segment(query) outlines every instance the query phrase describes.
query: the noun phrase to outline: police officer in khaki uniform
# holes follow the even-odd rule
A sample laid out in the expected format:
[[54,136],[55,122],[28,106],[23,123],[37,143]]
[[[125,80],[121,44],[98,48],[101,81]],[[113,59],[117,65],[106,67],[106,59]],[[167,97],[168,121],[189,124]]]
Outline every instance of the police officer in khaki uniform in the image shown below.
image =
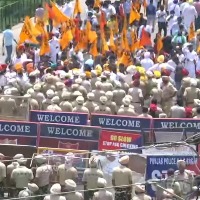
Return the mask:
[[37,185],[38,185],[40,194],[47,194],[48,190],[48,187],[50,183],[50,178],[53,173],[52,166],[47,164],[47,160],[44,156],[40,155],[37,155],[35,158],[36,163],[37,167],[35,176],[35,180],[34,180]]
[[46,75],[45,80],[45,82],[42,87],[42,91],[44,94],[50,89],[52,89],[54,92],[56,89],[56,88],[54,84],[54,76],[52,75],[48,75],[50,74]]
[[71,103],[69,102],[71,93],[67,91],[63,91],[62,95],[61,96],[62,100],[59,105],[59,106],[62,110],[64,112],[72,112],[73,108]]
[[35,183],[28,183],[28,187],[21,191],[19,193],[18,197],[21,198],[26,197],[35,196],[39,194],[38,192],[39,188]]
[[116,81],[115,84],[115,89],[113,91],[113,99],[115,102],[117,106],[117,110],[119,109],[122,104],[122,101],[125,96],[126,96],[126,92],[122,89],[122,85],[121,84],[119,81]]
[[107,81],[107,77],[103,75],[101,77],[102,87],[101,85],[102,90],[106,92],[109,91],[113,91],[113,85],[109,82]]
[[63,110],[58,106],[60,102],[60,98],[58,96],[54,96],[51,100],[51,105],[48,106],[46,110],[49,111],[61,112]]
[[82,85],[82,80],[83,79],[79,78],[75,80],[75,84],[78,84],[78,91],[81,92],[83,97],[86,98],[87,94],[87,91],[85,87],[83,86]]
[[100,98],[100,102],[99,106],[96,107],[94,111],[94,113],[107,114],[112,114],[111,109],[106,105],[107,103],[107,97],[105,96],[101,96]]
[[132,200],[151,200],[151,197],[145,194],[146,193],[145,188],[145,186],[143,185],[135,185],[135,192],[136,196],[133,197]]
[[89,114],[89,110],[84,106],[83,107],[84,102],[84,98],[81,96],[79,96],[79,98],[78,96],[76,100],[77,104],[73,109],[72,112],[87,113]]
[[157,100],[157,104],[160,108],[162,103],[161,104],[162,101],[162,91],[163,93],[162,89],[158,88],[155,84],[156,87],[153,87],[151,91],[150,92],[150,102],[152,99],[156,99]]
[[96,82],[100,82],[102,80],[98,77],[97,76],[96,70],[92,70],[91,73],[91,79],[90,83],[91,81],[91,86],[92,90],[95,90],[96,88]]
[[193,107],[192,112],[195,119],[197,117],[195,117],[197,114],[197,110],[200,106],[200,100],[198,99],[194,99],[194,109]]
[[163,75],[162,80],[161,88],[163,92],[162,93],[162,108],[164,112],[168,117],[170,114],[170,110],[173,105],[173,97],[175,97],[177,92],[176,88],[170,83],[170,78],[168,76],[164,76]]
[[[7,174],[7,183],[8,187],[10,187],[12,186],[11,177],[12,171],[20,166],[18,162],[17,161],[18,159],[23,158],[24,158],[24,155],[22,154],[16,154],[13,158],[13,162],[7,166],[7,172],[6,170]],[[14,193],[13,189],[11,188],[9,188],[9,191],[8,192],[10,197],[13,197]]]
[[183,160],[178,160],[177,163],[178,169],[179,170],[175,171],[174,176],[176,181],[179,182],[181,190],[181,197],[186,198],[186,197],[192,190],[194,179],[193,175],[192,175],[191,171],[187,170],[186,169],[186,162]]
[[41,110],[42,108],[42,103],[45,99],[45,97],[43,93],[41,91],[41,84],[38,83],[33,86],[33,87],[35,94],[34,93],[35,97],[35,101],[36,99],[39,105],[39,109]]
[[193,79],[192,78],[190,85],[190,87],[187,87],[185,90],[183,97],[184,97],[185,105],[187,106],[194,107],[194,99],[200,99],[200,89],[198,88],[197,87],[197,81]]
[[55,94],[57,97],[58,95],[61,100],[62,97],[63,89],[65,88],[65,84],[62,82],[56,82],[56,89]]
[[[90,168],[85,169],[82,180],[84,185],[84,190],[95,189],[99,186],[98,185],[97,182],[98,178],[103,178],[103,172],[99,169],[97,169],[97,159],[95,157],[91,157],[89,160],[89,166]],[[90,190],[92,191],[85,191],[84,194],[84,199],[88,200],[93,198],[93,197],[95,190]]]
[[58,166],[58,180],[62,188],[65,186],[65,180],[68,179],[72,179],[73,181],[77,181],[78,175],[77,169],[72,166],[73,160],[74,155],[68,153],[67,155],[66,153],[65,159],[65,163]]
[[82,96],[82,93],[78,91],[74,91],[71,96],[71,101],[73,109],[76,105],[77,107],[77,100],[76,102],[77,97]]
[[42,110],[46,110],[49,105],[51,105],[52,102],[51,101],[52,99],[55,95],[54,91],[52,89],[48,89],[50,90],[47,90],[46,94],[46,98],[42,103]]
[[44,200],[65,200],[67,199],[63,196],[60,196],[61,192],[61,188],[60,184],[56,183],[57,184],[52,185],[50,189],[50,195],[46,195],[44,198]]
[[34,178],[33,175],[32,171],[26,167],[27,161],[25,158],[20,158],[18,161],[18,162],[20,166],[12,171],[11,176],[11,181],[12,179],[15,185],[16,189],[16,192],[18,196],[18,193],[26,187],[28,187],[28,183]]
[[86,74],[84,73],[83,72],[80,76],[80,77],[82,80],[81,86],[82,85],[86,90],[88,94],[92,89],[91,90],[91,85],[90,81],[86,79]]
[[114,116],[117,112],[117,107],[115,102],[113,102],[113,92],[109,91],[108,90],[105,94],[105,95],[107,98],[107,106],[110,107],[112,113]]
[[[7,97],[5,96],[3,97],[1,97],[0,102],[0,109],[1,115],[6,116],[4,117],[12,116],[16,113],[17,109],[17,105],[14,99],[11,98],[7,96]],[[11,95],[11,91],[10,89],[6,89],[8,90],[4,91],[4,94],[7,95]]]
[[[132,193],[132,172],[128,167],[129,160],[129,156],[124,156],[119,159],[120,166],[114,168],[112,176],[112,182],[114,187],[115,185],[115,200],[124,200],[131,199]],[[122,186],[125,185],[124,187]],[[127,186],[128,185],[130,186]]]
[[83,195],[79,192],[77,192],[75,191],[77,186],[75,182],[73,180],[69,179],[67,179],[66,181],[65,179],[65,184],[63,190],[63,192],[71,192],[66,194],[65,193],[66,200],[83,200]]
[[96,103],[100,103],[100,98],[105,95],[105,93],[102,89],[102,83],[99,81],[98,81],[95,83],[96,89],[91,92],[95,95],[95,101]]
[[114,200],[113,194],[105,189],[105,188],[107,184],[106,180],[103,178],[98,178],[97,183],[97,185],[99,189],[99,191],[94,193],[93,200],[103,200],[101,199],[108,200]]
[[87,99],[87,100],[84,104],[84,106],[89,110],[90,116],[92,112],[93,113],[95,109],[96,106],[97,108],[97,105],[94,101],[95,96],[91,91],[89,94],[88,92]]
[[130,98],[125,97],[122,101],[123,103],[123,107],[122,107],[118,110],[117,115],[133,116],[137,116],[139,114],[135,113],[135,112],[133,108],[131,106],[130,108],[130,103],[131,103],[129,99]]
[[131,97],[132,95],[132,105],[134,106],[135,110],[136,113],[141,114],[142,112],[142,107],[140,106],[143,106],[144,100],[142,90],[139,88],[140,84],[140,80],[134,80],[133,83],[133,87],[128,90],[128,93]]

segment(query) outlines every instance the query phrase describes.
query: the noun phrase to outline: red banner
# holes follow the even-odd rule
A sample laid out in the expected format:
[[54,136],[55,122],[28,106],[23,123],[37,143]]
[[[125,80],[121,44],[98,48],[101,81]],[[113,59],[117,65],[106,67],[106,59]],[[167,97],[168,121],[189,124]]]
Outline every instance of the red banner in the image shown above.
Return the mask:
[[99,150],[112,150],[123,149],[127,149],[134,150],[141,146],[142,146],[142,135],[140,134],[131,133],[127,133],[112,131],[102,130],[102,131],[99,142]]

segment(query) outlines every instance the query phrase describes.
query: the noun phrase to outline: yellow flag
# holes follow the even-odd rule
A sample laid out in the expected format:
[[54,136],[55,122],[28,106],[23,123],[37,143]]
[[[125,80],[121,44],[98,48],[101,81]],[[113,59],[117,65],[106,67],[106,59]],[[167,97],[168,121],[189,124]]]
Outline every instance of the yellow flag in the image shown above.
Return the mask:
[[41,33],[43,33],[43,31],[45,24],[43,20],[37,19],[35,26],[36,29]]
[[99,0],[95,0],[94,7],[94,8],[99,7],[101,7],[101,1]]
[[42,40],[40,50],[40,55],[44,55],[50,52],[49,39],[48,34],[44,29],[43,31]]
[[113,32],[114,31],[110,30],[110,38],[109,45],[110,49],[114,52],[116,51],[116,45],[115,45]]
[[60,41],[60,43],[62,50],[66,48],[72,40],[73,38],[72,32],[69,28],[68,30],[63,31]]
[[163,44],[161,35],[159,33],[157,40],[157,45],[156,43],[157,50],[158,55],[159,54],[163,47]]
[[82,13],[81,5],[79,0],[75,0],[74,14],[75,15],[79,13]]
[[132,64],[133,64],[130,52],[126,51],[124,51],[121,57],[118,61],[118,65],[119,64],[123,63],[125,67],[127,67]]
[[97,38],[91,45],[89,53],[94,57],[96,57],[98,55],[97,46]]
[[200,52],[200,45],[199,43],[197,50],[198,55]]
[[188,40],[189,41],[193,40],[195,37],[195,32],[194,23],[192,22],[189,29]]
[[89,43],[93,43],[97,38],[97,33],[94,31],[89,31],[88,35],[89,41]]
[[29,17],[25,17],[24,25],[23,26],[21,32],[19,36],[19,44],[23,43],[27,40],[35,44],[38,44],[38,41],[36,39],[36,35],[37,37],[40,33],[36,30],[33,28],[32,22],[31,22]]
[[56,5],[55,3],[51,2],[52,8],[52,12],[54,15],[54,20],[53,18],[54,24],[54,26],[56,26],[62,23],[66,22],[70,20],[70,18],[65,15],[64,16],[64,12],[63,14]]
[[132,41],[131,50],[132,52],[136,51],[139,47],[140,41],[138,39],[137,35],[135,31],[132,31],[131,34]]
[[105,38],[106,37],[102,38],[102,54],[105,55],[107,51],[108,53],[109,49],[109,48],[105,39]]
[[75,50],[76,52],[82,49],[83,50],[87,49],[88,42],[87,37],[86,30],[81,30],[80,34],[80,38],[77,45],[76,44]]
[[130,24],[137,20],[137,22],[140,18],[140,15],[136,9],[135,8],[134,9],[132,5],[131,9],[129,21],[129,25]]

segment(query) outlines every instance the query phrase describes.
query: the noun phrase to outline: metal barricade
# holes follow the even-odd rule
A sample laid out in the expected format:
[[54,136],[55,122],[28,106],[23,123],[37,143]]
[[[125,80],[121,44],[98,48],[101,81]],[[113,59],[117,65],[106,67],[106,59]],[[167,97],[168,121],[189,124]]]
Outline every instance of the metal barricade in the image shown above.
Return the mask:
[[0,95],[0,120],[4,120],[19,121],[27,121],[29,120],[30,104],[30,98],[26,97],[18,96],[16,96]]
[[8,24],[12,26],[13,26],[23,21],[26,15],[27,16],[33,17],[35,13],[35,9],[41,4],[42,6],[44,2],[47,2],[44,0],[14,0],[2,1],[0,0],[0,31],[1,33],[5,29]]

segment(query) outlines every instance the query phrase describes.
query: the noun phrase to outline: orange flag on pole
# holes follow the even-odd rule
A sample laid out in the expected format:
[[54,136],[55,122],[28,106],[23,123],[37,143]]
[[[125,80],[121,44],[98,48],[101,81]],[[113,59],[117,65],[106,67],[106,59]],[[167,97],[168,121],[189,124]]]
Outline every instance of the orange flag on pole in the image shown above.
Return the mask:
[[140,15],[136,9],[132,6],[131,5],[131,10],[130,14],[129,23],[130,24],[137,20],[137,22],[140,18]]
[[94,7],[94,8],[99,7],[100,9],[101,5],[101,1],[99,0],[95,0]]
[[81,5],[79,0],[75,0],[74,12],[74,16],[75,15],[79,13],[82,13]]
[[157,47],[157,53],[159,54],[163,47],[163,44],[161,35],[159,34],[157,38],[156,49]]
[[38,44],[38,41],[36,40],[36,36],[40,35],[40,31],[39,33],[33,26],[32,22],[31,22],[29,17],[25,17],[24,25],[23,26],[21,32],[19,36],[19,44],[23,43],[27,40],[35,44]]
[[70,21],[70,18],[65,15],[64,16],[64,12],[63,14],[56,5],[55,3],[51,2],[52,7],[51,9],[53,14],[52,17],[54,22],[54,26],[56,26],[60,24],[65,22]]
[[194,23],[192,22],[189,29],[188,37],[188,41],[190,41],[194,39],[195,37],[195,32]]
[[60,43],[62,50],[64,50],[69,44],[72,40],[73,38],[72,31],[70,29],[63,31],[63,32],[61,36]]
[[97,38],[91,45],[89,53],[94,57],[96,57],[98,55],[97,46]]
[[40,49],[40,55],[44,55],[50,52],[49,40],[48,33],[44,30],[43,29],[42,41]]
[[114,40],[114,35],[112,29],[110,31],[110,38],[109,45],[110,49],[114,52],[116,51],[116,46]]

